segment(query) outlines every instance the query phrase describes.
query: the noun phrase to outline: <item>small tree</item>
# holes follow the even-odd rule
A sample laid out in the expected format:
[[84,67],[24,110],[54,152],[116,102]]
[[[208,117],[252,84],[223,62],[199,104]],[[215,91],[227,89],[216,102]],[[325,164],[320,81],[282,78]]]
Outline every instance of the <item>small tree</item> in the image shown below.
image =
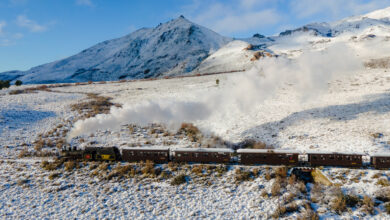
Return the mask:
[[16,86],[21,86],[22,85],[22,81],[20,80],[16,80],[15,83]]

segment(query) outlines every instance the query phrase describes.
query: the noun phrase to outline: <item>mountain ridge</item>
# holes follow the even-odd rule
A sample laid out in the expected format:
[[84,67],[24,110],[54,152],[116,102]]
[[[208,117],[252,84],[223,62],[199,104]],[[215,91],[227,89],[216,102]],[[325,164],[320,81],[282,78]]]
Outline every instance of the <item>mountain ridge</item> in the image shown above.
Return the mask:
[[159,25],[154,28],[143,28],[136,31],[123,37],[110,40],[104,41],[67,58],[38,66],[26,71],[12,71],[0,73],[0,78],[7,78],[13,80],[18,79],[28,83],[43,83],[66,82],[93,81],[148,78],[170,75],[176,75],[186,73],[191,71],[204,59],[224,45],[232,40],[231,39],[220,35],[211,30],[188,21],[184,16],[180,17]]
[[[251,60],[257,51],[265,51],[272,54],[274,46],[280,44],[285,44],[286,40],[298,33],[302,33],[329,39],[335,38],[347,33],[354,35],[361,35],[360,38],[373,37],[378,33],[390,33],[390,7],[362,15],[350,17],[329,23],[325,22],[311,23],[292,30],[287,30],[276,36],[265,36],[256,34],[249,38],[235,39],[222,36],[211,30],[187,20],[184,15],[152,28],[142,28],[122,37],[104,41],[84,50],[79,53],[64,59],[37,66],[25,71],[11,71],[0,73],[0,80],[21,80],[25,83],[56,83],[60,82],[105,81],[129,79],[157,78],[162,77],[201,73],[211,71],[217,72],[243,70],[250,68]],[[275,52],[283,55],[284,51],[275,51]],[[249,45],[253,49],[245,50]],[[242,41],[233,43],[228,44],[236,40]],[[233,56],[228,53],[239,53]],[[229,60],[224,60],[227,56]]]

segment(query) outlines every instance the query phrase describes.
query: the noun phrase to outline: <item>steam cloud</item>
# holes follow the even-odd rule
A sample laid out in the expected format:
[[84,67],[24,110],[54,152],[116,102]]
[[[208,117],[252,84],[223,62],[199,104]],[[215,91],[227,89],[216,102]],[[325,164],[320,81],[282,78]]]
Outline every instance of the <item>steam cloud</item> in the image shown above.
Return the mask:
[[156,100],[152,100],[134,105],[125,104],[122,108],[112,107],[110,114],[106,115],[102,114],[95,117],[82,120],[76,122],[68,137],[68,141],[75,137],[83,134],[92,133],[98,130],[117,129],[122,125],[129,124],[134,124],[145,125],[151,123],[161,123],[171,126],[175,126],[179,125],[183,122],[195,122],[199,120],[207,120],[211,115],[218,114],[231,114],[235,112],[242,113],[250,113],[253,106],[263,103],[266,99],[275,94],[277,90],[287,83],[292,84],[297,91],[302,95],[303,100],[309,99],[318,95],[327,89],[327,83],[339,77],[349,75],[354,73],[362,68],[362,62],[350,48],[342,44],[336,44],[322,51],[309,51],[303,52],[297,59],[289,59],[281,57],[261,59],[252,69],[241,74],[237,74],[231,75],[221,88],[211,93],[207,92],[196,94],[196,99],[192,101],[179,101],[174,99]]

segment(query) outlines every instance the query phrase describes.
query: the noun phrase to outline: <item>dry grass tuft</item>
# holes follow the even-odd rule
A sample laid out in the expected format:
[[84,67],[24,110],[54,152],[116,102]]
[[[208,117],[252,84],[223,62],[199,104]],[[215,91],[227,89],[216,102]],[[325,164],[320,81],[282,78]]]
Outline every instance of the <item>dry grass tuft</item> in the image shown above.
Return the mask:
[[248,171],[244,171],[239,168],[238,167],[235,171],[235,179],[236,183],[241,183],[241,182],[250,180],[251,174],[252,173]]
[[364,196],[363,201],[363,205],[362,207],[365,212],[369,214],[373,214],[375,213],[374,206],[374,202],[372,198],[368,196]]
[[182,123],[181,127],[178,132],[180,134],[184,134],[188,137],[190,141],[195,142],[196,142],[202,139],[202,134],[200,130],[197,127],[190,123]]
[[79,114],[85,113],[84,114],[84,116],[88,118],[89,117],[93,117],[97,115],[98,114],[108,114],[110,111],[111,106],[115,106],[119,107],[122,105],[116,104],[115,104],[111,102],[112,98],[98,95],[93,93],[90,93],[86,96],[91,100],[84,102],[82,102],[71,105],[72,110],[75,111],[79,112]]

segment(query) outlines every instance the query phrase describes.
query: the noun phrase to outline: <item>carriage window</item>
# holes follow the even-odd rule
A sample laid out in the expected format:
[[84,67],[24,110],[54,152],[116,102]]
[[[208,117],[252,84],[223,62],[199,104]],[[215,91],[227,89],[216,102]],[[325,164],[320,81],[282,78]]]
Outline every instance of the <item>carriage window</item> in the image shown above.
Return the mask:
[[195,153],[195,157],[198,157],[199,155],[199,153]]
[[317,156],[313,156],[313,159],[316,160],[317,160]]
[[329,155],[329,159],[332,160],[334,160],[334,155]]
[[179,153],[176,155],[179,157],[181,157],[181,154]]
[[321,160],[325,160],[326,159],[324,155],[321,155]]
[[340,155],[338,156],[337,157],[338,160],[342,160],[342,158]]
[[208,154],[209,153],[204,153],[204,157],[205,155],[207,158]]
[[183,156],[188,157],[188,153],[183,153]]
[[351,157],[350,156],[346,156],[347,161],[348,160],[351,160]]

